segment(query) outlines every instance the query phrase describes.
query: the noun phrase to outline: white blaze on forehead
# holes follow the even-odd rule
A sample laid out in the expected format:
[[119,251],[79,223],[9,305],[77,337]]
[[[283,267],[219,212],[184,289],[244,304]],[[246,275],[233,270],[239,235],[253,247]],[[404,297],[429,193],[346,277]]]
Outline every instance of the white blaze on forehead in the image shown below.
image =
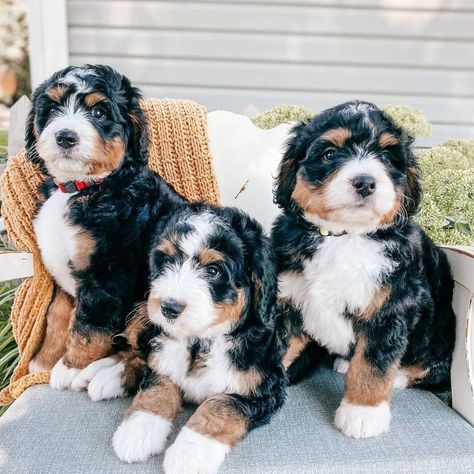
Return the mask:
[[205,213],[193,215],[186,219],[185,222],[193,227],[193,230],[182,239],[179,243],[180,249],[189,257],[197,255],[206,245],[208,239],[214,230],[216,221],[216,217],[208,212],[203,212]]

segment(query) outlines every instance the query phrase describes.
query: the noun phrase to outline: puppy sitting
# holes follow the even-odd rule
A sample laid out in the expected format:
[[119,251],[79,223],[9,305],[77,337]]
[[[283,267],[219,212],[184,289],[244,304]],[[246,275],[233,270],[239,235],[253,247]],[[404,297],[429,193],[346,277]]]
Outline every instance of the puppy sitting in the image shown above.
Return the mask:
[[147,137],[145,119],[139,104],[140,94],[125,77],[108,66],[69,67],[55,74],[37,88],[33,95],[26,136],[28,158],[41,165],[47,178],[41,190],[42,198],[33,224],[42,259],[59,287],[47,317],[47,332],[43,346],[30,364],[30,373],[53,368],[50,383],[55,388],[81,388],[88,383],[80,375],[80,369],[112,352],[112,335],[123,330],[126,316],[131,310],[135,301],[141,301],[147,288],[147,243],[156,221],[184,202],[158,175],[147,168]]
[[[216,473],[230,448],[245,436],[248,430],[267,422],[284,401],[286,380],[282,360],[284,349],[274,310],[277,288],[275,259],[268,239],[263,235],[259,224],[236,209],[194,205],[174,214],[164,229],[160,224],[150,257],[151,288],[147,304],[148,324],[143,317],[132,320],[126,332],[130,344],[146,363],[144,378],[128,412],[113,438],[113,446],[119,458],[127,462],[141,461],[163,450],[174,420],[184,400],[200,404],[165,455],[164,468],[167,473]],[[129,377],[141,365],[129,355],[115,358],[116,365],[99,371],[89,385],[89,393],[96,393],[95,399],[120,395],[116,387],[131,388],[137,376]]]
[[295,382],[321,353],[321,347],[341,358],[337,363],[342,372],[347,370],[344,397],[336,413],[335,424],[344,434],[357,438],[373,437],[389,430],[391,414],[389,405],[393,386],[438,385],[448,381],[454,342],[455,319],[451,306],[453,283],[446,258],[413,220],[421,200],[420,171],[410,147],[412,140],[372,103],[350,102],[325,111],[311,120],[295,127],[279,169],[275,193],[276,202],[284,210],[273,226],[273,241],[279,267],[279,294],[283,308],[292,326],[292,341],[285,359],[290,379]]

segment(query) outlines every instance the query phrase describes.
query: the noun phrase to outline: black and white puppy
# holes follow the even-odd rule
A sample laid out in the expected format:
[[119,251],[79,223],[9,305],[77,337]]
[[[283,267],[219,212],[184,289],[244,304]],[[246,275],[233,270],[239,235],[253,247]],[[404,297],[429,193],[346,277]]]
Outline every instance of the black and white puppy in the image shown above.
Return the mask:
[[344,397],[336,413],[334,425],[347,435],[357,438],[373,437],[389,430],[391,415],[389,406],[392,387],[445,384],[448,380],[454,343],[455,318],[451,306],[453,283],[446,257],[432,242],[412,218],[419,206],[421,197],[420,171],[410,147],[413,140],[374,104],[354,101],[337,106],[295,127],[280,166],[274,197],[283,211],[274,224],[272,237],[279,267],[279,294],[283,311],[289,320],[293,337],[285,361],[291,380],[296,381],[321,353],[321,347],[341,358],[336,362],[341,371],[347,371]]
[[80,377],[80,369],[112,352],[112,336],[123,330],[126,318],[136,301],[142,300],[147,289],[147,256],[148,242],[156,222],[184,201],[158,175],[147,168],[147,133],[144,115],[139,104],[140,94],[123,75],[107,66],[89,65],[82,67],[69,67],[55,74],[38,87],[33,94],[31,111],[27,122],[26,139],[28,158],[40,165],[46,177],[34,223],[34,228],[43,261],[59,287],[49,311],[45,343],[30,364],[30,372],[52,369],[51,385],[56,388],[81,388],[88,383]]
[[[127,462],[142,461],[163,450],[174,420],[184,400],[200,404],[165,455],[164,466],[166,473],[215,473],[231,447],[246,436],[248,430],[267,422],[284,401],[286,377],[282,362],[284,352],[283,335],[275,313],[277,282],[275,258],[268,238],[264,236],[258,223],[237,209],[212,207],[205,205],[192,205],[173,215],[164,229],[160,224],[150,254],[150,290],[145,317],[134,318],[125,332],[133,349],[146,364],[142,383],[122,423],[114,434],[113,446],[119,458]],[[90,393],[96,394],[95,399],[118,396],[131,386],[129,374],[141,365],[133,361],[133,357],[114,357],[116,365],[99,371],[89,385]]]

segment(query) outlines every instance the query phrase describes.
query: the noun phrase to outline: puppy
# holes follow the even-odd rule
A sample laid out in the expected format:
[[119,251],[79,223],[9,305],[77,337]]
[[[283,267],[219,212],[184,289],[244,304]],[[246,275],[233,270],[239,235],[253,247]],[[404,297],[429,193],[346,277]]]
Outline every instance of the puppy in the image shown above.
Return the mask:
[[[142,315],[131,321],[128,331],[129,342],[146,363],[143,381],[122,423],[114,434],[113,447],[119,458],[127,462],[142,461],[164,449],[166,441],[183,400],[200,404],[165,455],[164,468],[166,473],[215,473],[231,447],[246,436],[247,431],[267,422],[284,401],[286,377],[282,362],[284,350],[283,335],[275,315],[277,284],[275,259],[269,242],[257,222],[235,209],[194,205],[174,214],[164,229],[157,229],[157,238],[152,247],[150,258],[150,291],[147,303],[147,322]],[[116,366],[103,368],[94,378],[88,387],[97,399],[120,395],[116,387],[122,387],[122,394],[132,385],[129,375],[140,366],[129,357],[116,360]]]
[[140,94],[123,75],[107,66],[69,67],[55,74],[36,89],[32,99],[32,108],[27,121],[26,140],[28,158],[40,165],[46,177],[34,223],[34,228],[42,259],[58,286],[54,300],[49,310],[45,343],[30,364],[30,372],[53,369],[50,383],[53,388],[81,388],[88,382],[78,375],[90,363],[113,352],[112,335],[123,330],[125,319],[135,302],[143,299],[147,286],[147,244],[155,223],[184,202],[158,175],[147,168],[147,137],[145,119],[139,104]]
[[295,127],[280,166],[275,189],[275,200],[283,211],[274,223],[272,237],[279,267],[279,298],[291,328],[292,340],[284,362],[293,383],[322,355],[322,348],[341,358],[337,363],[339,370],[347,370],[344,397],[335,415],[335,425],[346,435],[357,438],[373,437],[389,430],[391,414],[389,405],[393,386],[440,385],[448,381],[454,343],[455,319],[451,306],[453,283],[447,259],[413,219],[421,200],[420,170],[410,147],[413,140],[372,103],[349,102],[325,111],[314,118]]

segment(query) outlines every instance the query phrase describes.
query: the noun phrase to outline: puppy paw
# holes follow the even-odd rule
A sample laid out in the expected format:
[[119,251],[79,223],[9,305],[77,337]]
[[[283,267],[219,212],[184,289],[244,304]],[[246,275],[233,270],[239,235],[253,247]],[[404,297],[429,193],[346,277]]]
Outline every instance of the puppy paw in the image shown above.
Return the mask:
[[77,391],[85,389],[96,375],[98,372],[107,367],[111,367],[117,363],[116,359],[113,357],[107,357],[95,361],[91,363],[79,372],[71,383],[71,388]]
[[375,406],[368,406],[352,404],[343,399],[339,407],[336,412],[334,425],[347,436],[358,439],[375,437],[381,434],[389,431],[391,417],[390,408],[387,402],[383,402]]
[[70,388],[73,380],[77,375],[80,371],[80,369],[68,367],[64,364],[62,357],[54,366],[51,372],[50,381],[50,385],[53,389],[62,390]]
[[136,411],[128,417],[124,419],[114,434],[112,444],[114,450],[119,459],[128,463],[144,461],[154,454],[158,454],[163,451],[167,437],[171,430],[172,424],[168,421],[161,417],[145,411]]
[[230,451],[230,446],[200,434],[184,426],[172,446],[168,448],[165,454],[163,465],[165,474],[213,474],[217,473],[225,458],[225,455]]
[[101,368],[89,383],[88,388],[88,392],[89,396],[92,401],[97,401],[118,398],[124,396],[125,390],[122,381],[122,377],[125,367],[124,362],[119,362],[109,367]]
[[402,389],[407,388],[409,380],[404,370],[402,369],[397,372],[397,374],[394,379],[393,384],[393,388],[398,389]]
[[336,358],[333,365],[334,370],[342,374],[346,374],[349,368],[350,362],[342,358]]

